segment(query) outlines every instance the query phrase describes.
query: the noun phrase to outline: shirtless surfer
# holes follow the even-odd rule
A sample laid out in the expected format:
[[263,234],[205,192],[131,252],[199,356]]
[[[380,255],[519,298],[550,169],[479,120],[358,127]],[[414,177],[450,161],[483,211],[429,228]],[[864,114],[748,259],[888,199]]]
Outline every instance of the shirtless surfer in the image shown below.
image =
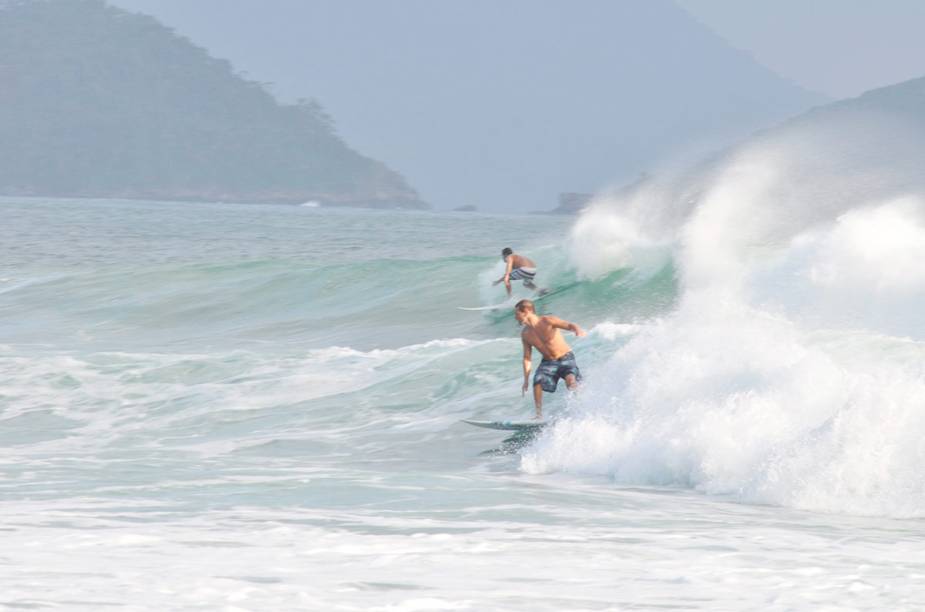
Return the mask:
[[587,333],[578,325],[553,316],[538,316],[532,301],[524,299],[515,304],[515,319],[524,327],[522,334],[524,379],[522,391],[525,395],[529,386],[532,351],[534,347],[544,356],[536,371],[533,382],[533,393],[536,411],[536,419],[542,419],[542,409],[543,391],[551,393],[555,392],[560,378],[564,378],[568,390],[575,390],[582,377],[571,349],[562,336],[560,329],[570,330],[579,338]]
[[524,286],[535,291],[541,291],[533,282],[536,272],[536,264],[527,257],[513,253],[511,248],[506,247],[502,251],[502,258],[506,263],[506,268],[504,276],[493,282],[493,286],[503,282],[507,291],[508,297],[512,295],[511,280],[523,280]]

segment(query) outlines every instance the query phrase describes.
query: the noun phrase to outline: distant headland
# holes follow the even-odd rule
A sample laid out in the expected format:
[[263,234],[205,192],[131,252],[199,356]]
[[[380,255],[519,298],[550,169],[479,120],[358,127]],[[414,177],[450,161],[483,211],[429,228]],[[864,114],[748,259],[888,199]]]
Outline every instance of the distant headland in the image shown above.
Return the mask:
[[150,17],[111,7],[101,0],[0,0],[0,105],[0,195],[207,201],[300,203],[312,201],[322,206],[429,209],[400,174],[352,149],[336,134],[334,123],[316,100],[305,100],[289,105],[278,103],[261,84],[241,78],[228,62],[213,57]]

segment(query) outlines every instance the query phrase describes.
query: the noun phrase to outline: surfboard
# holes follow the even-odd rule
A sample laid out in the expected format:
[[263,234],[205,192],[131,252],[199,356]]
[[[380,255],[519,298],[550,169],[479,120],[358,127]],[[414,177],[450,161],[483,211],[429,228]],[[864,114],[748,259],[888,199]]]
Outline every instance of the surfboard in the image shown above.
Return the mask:
[[462,422],[479,427],[496,430],[513,431],[521,431],[536,430],[540,429],[549,423],[544,420],[517,420],[497,421],[475,420],[464,420]]
[[513,308],[514,302],[506,302],[500,304],[477,307],[464,307],[458,306],[457,308],[461,310],[468,311],[487,311],[507,309]]
[[[467,307],[457,306],[457,309],[468,311],[490,311],[507,309],[511,309],[516,304],[518,300],[513,298],[499,304],[476,307]],[[541,301],[551,296],[562,292],[577,284],[576,282],[556,289],[544,289],[537,293],[533,297],[527,298],[535,302]]]
[[533,299],[533,301],[540,301],[565,291],[579,284],[577,281],[557,288],[548,288],[540,290]]

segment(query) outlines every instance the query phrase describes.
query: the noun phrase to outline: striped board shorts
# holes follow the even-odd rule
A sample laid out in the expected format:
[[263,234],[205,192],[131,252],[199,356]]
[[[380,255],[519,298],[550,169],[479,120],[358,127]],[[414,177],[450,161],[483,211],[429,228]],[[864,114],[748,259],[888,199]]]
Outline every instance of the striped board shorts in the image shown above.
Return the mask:
[[534,280],[536,273],[536,268],[530,267],[520,267],[512,270],[510,276],[510,280],[526,280],[530,281]]

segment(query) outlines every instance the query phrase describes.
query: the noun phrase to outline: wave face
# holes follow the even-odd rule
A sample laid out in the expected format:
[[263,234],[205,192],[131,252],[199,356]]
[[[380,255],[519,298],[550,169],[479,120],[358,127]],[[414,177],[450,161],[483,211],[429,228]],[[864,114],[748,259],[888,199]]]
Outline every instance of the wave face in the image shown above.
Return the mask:
[[597,202],[574,227],[570,241],[576,268],[596,275],[613,267],[649,266],[654,252],[670,250],[680,287],[676,308],[655,320],[597,369],[570,415],[523,458],[523,467],[530,472],[564,471],[608,475],[621,483],[684,486],[741,500],[815,510],[906,517],[925,516],[925,361],[925,275],[920,264],[925,253],[925,191],[920,169],[922,126],[869,115],[839,113],[810,125],[796,124],[757,139],[697,178],[643,188],[631,197]]
[[[0,436],[7,465],[18,474],[30,464],[38,488],[67,476],[76,496],[115,490],[76,463],[136,467],[126,482],[154,498],[190,477],[191,466],[208,467],[218,480],[261,459],[285,472],[290,462],[304,455],[336,481],[334,465],[361,467],[371,460],[432,460],[458,435],[446,429],[464,417],[530,410],[519,396],[520,347],[512,311],[464,312],[456,307],[504,302],[504,290],[489,283],[502,272],[501,249],[511,245],[541,261],[540,283],[564,290],[541,307],[593,325],[614,315],[638,320],[666,310],[676,294],[671,265],[647,275],[617,269],[592,280],[579,276],[559,248],[568,227],[562,219],[338,210],[302,207],[9,199],[2,202],[10,222],[0,229],[0,374],[3,399]],[[595,354],[608,354],[626,336],[609,328],[586,343]],[[233,499],[218,484],[206,497],[219,505]],[[171,500],[194,504],[196,496],[184,489],[171,491]],[[396,445],[419,439],[422,431],[434,441],[396,451]]]

